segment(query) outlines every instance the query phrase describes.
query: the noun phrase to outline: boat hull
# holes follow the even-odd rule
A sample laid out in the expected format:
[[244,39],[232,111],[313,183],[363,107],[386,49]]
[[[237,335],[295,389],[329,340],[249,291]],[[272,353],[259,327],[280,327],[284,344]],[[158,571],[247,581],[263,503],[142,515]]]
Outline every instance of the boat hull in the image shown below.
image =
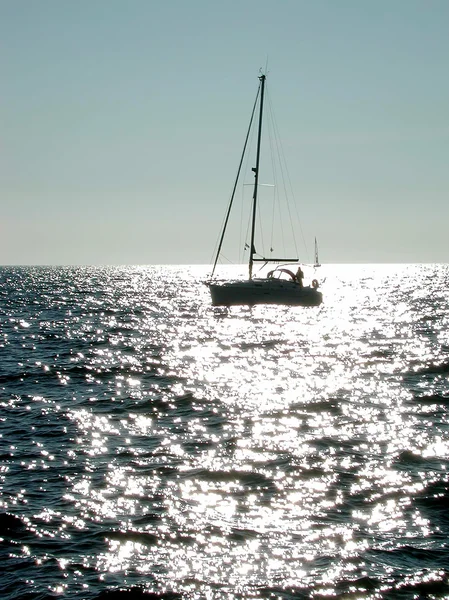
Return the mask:
[[302,306],[319,306],[322,302],[322,294],[317,289],[307,286],[301,287],[298,283],[270,278],[271,279],[257,279],[241,281],[228,281],[224,282],[208,283],[212,300],[214,306],[250,305],[263,304],[272,304]]

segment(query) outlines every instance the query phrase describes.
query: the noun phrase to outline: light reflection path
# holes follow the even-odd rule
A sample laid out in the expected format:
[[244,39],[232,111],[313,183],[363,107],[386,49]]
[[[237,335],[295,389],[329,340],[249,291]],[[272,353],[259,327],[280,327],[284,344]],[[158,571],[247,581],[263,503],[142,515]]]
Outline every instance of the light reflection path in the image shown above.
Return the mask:
[[[100,297],[92,291],[80,313],[58,326],[78,349],[68,357],[69,368],[55,360],[41,363],[50,371],[55,371],[73,399],[63,407],[77,434],[67,456],[75,468],[66,475],[67,489],[64,497],[74,514],[63,517],[70,530],[91,531],[98,545],[96,552],[81,551],[84,570],[92,569],[107,584],[140,582],[148,575],[177,590],[246,590],[265,587],[335,590],[341,581],[356,581],[368,576],[387,583],[398,568],[372,557],[412,545],[425,549],[440,548],[439,529],[424,504],[415,501],[430,486],[447,480],[449,450],[448,413],[437,399],[448,396],[447,373],[437,370],[442,361],[442,348],[449,348],[447,293],[438,283],[448,277],[444,270],[431,277],[417,267],[347,267],[323,268],[325,304],[318,309],[294,309],[286,307],[233,308],[228,311],[210,308],[206,289],[199,285],[201,272],[138,268],[118,282],[119,270],[110,276],[114,282]],[[57,518],[49,509],[40,516],[50,522]],[[68,557],[59,567],[69,573],[72,559]],[[49,464],[51,454],[44,447],[41,460]],[[415,285],[424,276],[426,288]],[[435,397],[435,403],[418,399]],[[46,320],[44,328],[56,328]]]
[[[280,580],[291,585],[310,579],[314,562],[327,556],[327,561],[360,557],[378,538],[377,546],[392,546],[398,539],[427,538],[430,523],[416,512],[409,513],[412,495],[423,490],[423,483],[394,467],[403,451],[419,456],[431,452],[427,432],[417,432],[419,423],[408,406],[411,392],[402,385],[402,373],[414,355],[419,361],[435,359],[433,346],[426,339],[413,336],[415,324],[409,301],[388,302],[388,290],[380,297],[366,280],[357,288],[351,287],[351,293],[336,284],[327,288],[328,305],[317,311],[294,312],[285,308],[234,309],[236,314],[218,320],[209,311],[197,322],[174,323],[177,336],[164,352],[161,363],[170,365],[170,373],[184,381],[178,385],[177,394],[191,393],[225,406],[226,418],[222,433],[206,452],[199,456],[182,451],[183,442],[190,437],[204,437],[207,429],[189,416],[189,426],[170,433],[170,453],[177,457],[178,473],[172,481],[159,481],[166,507],[165,523],[156,529],[164,541],[157,549],[158,559],[169,550],[172,575],[208,581],[229,581],[230,586]],[[110,546],[109,565],[146,562],[150,559],[144,548],[129,550],[127,541],[124,547]],[[148,486],[145,477],[128,476],[122,482],[127,495],[143,497],[155,493],[155,485]],[[363,561],[358,567],[349,561],[324,570],[318,580],[327,585],[342,577],[345,570],[363,572]],[[170,532],[182,531],[193,538],[188,549],[170,545]],[[223,456],[223,439],[233,439],[234,448],[230,457]],[[447,458],[447,441],[437,441],[441,458]],[[182,424],[182,415],[173,420]]]

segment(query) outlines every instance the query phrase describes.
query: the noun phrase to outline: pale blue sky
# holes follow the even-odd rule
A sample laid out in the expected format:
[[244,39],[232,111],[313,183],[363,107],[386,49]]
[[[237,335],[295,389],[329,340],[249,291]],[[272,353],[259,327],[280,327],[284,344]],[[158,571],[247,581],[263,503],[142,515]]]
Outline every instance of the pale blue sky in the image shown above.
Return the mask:
[[209,263],[233,183],[257,83],[258,70],[268,61],[268,81],[304,231],[311,251],[314,236],[319,237],[322,262],[449,262],[449,76],[449,0],[159,0],[0,0],[1,81],[0,264],[120,264]]

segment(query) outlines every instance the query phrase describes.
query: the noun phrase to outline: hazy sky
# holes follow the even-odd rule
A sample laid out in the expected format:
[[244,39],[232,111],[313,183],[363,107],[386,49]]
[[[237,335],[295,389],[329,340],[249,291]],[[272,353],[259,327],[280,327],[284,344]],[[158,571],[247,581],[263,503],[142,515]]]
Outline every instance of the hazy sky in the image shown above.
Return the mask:
[[268,62],[269,88],[285,150],[303,230],[311,248],[315,234],[319,239],[322,262],[449,262],[449,0],[114,0],[0,0],[1,140],[0,187],[0,264],[126,264],[209,263],[233,183],[257,83],[258,70]]

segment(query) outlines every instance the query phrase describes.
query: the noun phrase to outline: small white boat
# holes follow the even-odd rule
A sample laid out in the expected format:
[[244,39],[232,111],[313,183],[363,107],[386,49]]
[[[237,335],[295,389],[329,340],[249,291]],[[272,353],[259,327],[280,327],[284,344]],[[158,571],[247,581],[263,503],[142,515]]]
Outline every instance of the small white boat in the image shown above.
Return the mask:
[[321,265],[319,261],[318,250],[318,246],[317,241],[315,236],[315,254],[314,267],[320,267]]

